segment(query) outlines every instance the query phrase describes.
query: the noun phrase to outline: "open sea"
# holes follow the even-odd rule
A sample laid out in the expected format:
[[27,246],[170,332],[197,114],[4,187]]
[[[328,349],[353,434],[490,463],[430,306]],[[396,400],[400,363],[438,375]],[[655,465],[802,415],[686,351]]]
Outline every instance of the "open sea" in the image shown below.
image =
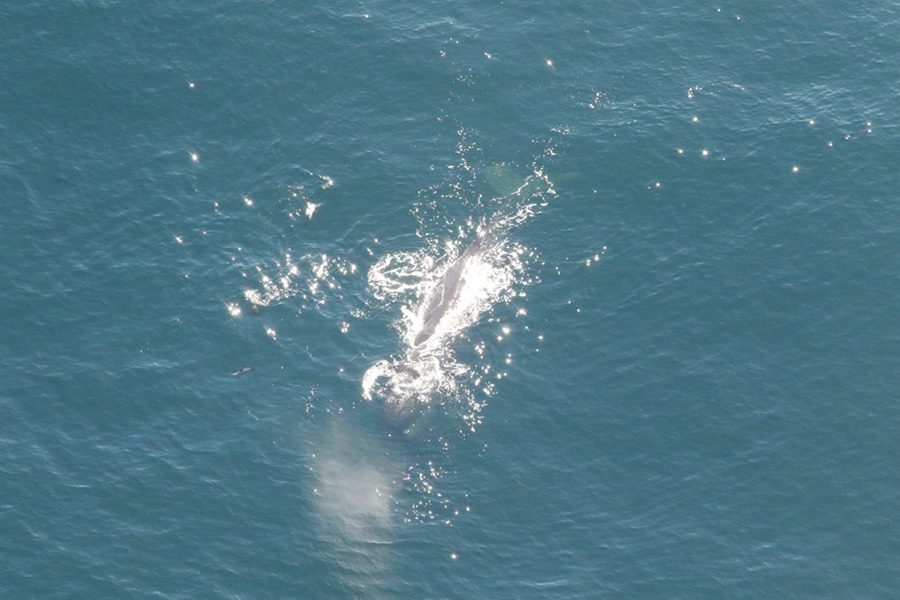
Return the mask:
[[3,0],[0,14],[0,599],[594,599],[890,599],[900,597],[900,9],[896,1],[461,1]]

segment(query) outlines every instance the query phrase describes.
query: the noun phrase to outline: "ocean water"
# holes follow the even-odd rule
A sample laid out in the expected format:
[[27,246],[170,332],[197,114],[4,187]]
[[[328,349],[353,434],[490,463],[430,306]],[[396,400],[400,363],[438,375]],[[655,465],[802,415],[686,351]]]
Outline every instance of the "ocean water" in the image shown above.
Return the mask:
[[895,598],[900,588],[900,408],[900,203],[900,9],[895,2],[386,2],[7,0],[0,10],[0,598]]

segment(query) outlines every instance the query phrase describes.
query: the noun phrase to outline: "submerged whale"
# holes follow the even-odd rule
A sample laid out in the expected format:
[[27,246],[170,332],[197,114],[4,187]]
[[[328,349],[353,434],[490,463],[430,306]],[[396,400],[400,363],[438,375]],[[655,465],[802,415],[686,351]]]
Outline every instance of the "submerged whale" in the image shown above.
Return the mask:
[[452,309],[465,283],[463,275],[467,261],[471,258],[480,255],[493,245],[494,239],[489,233],[480,232],[463,253],[447,269],[444,274],[430,292],[422,306],[422,327],[413,340],[413,347],[419,347],[426,343],[434,334],[443,317]]

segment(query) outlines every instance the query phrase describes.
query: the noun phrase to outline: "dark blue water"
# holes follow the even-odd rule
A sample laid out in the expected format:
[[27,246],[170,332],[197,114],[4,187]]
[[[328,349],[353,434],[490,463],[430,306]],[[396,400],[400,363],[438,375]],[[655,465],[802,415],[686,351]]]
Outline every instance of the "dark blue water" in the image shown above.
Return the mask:
[[[0,8],[0,598],[893,598],[900,586],[897,508],[900,504],[900,343],[899,8],[892,2],[695,3],[691,2],[150,2],[21,0]],[[420,355],[407,347],[409,310],[480,226],[493,227],[500,246],[488,281],[496,291],[444,338],[434,387],[427,387]],[[388,386],[367,400],[364,379],[381,361],[392,364],[393,383],[414,372],[412,400]],[[386,261],[407,257],[413,268],[411,289],[378,290]]]

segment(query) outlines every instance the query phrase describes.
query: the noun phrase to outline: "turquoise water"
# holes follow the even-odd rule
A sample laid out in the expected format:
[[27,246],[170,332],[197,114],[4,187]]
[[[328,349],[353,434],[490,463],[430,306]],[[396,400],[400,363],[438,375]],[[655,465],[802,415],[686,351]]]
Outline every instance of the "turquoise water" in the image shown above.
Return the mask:
[[[151,2],[22,0],[0,6],[0,281],[0,598],[893,598],[900,587],[897,534],[900,344],[899,78],[900,10],[894,3],[494,2]],[[425,351],[411,345],[424,298],[479,231],[489,230],[497,244],[471,264],[455,306]]]

